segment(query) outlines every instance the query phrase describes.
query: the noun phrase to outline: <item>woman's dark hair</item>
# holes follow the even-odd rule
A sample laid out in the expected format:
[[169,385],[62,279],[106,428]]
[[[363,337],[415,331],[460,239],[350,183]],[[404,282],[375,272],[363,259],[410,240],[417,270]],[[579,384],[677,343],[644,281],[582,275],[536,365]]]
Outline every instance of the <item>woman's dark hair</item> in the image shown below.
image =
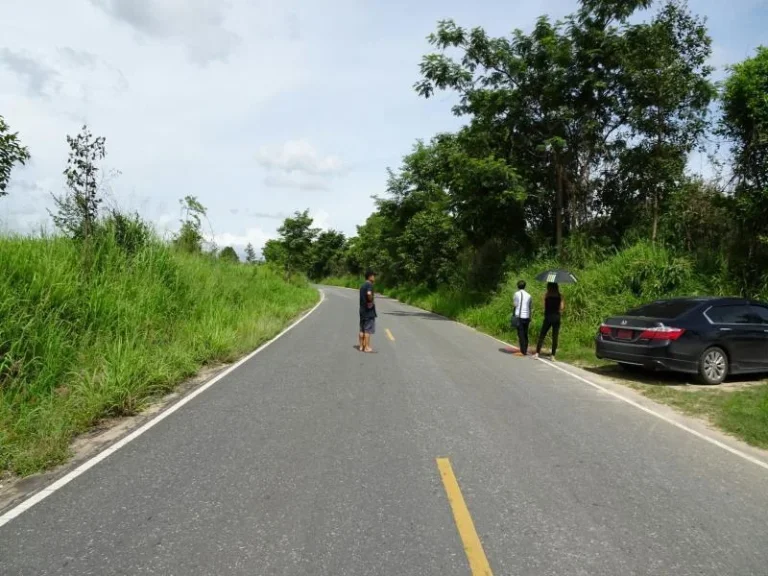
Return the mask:
[[550,282],[551,283],[547,283],[547,287],[546,294],[547,297],[552,296],[560,296],[560,293],[558,284]]
[[518,280],[517,287],[520,291],[521,290],[525,289],[526,285],[526,283],[524,280],[520,280],[519,282]]

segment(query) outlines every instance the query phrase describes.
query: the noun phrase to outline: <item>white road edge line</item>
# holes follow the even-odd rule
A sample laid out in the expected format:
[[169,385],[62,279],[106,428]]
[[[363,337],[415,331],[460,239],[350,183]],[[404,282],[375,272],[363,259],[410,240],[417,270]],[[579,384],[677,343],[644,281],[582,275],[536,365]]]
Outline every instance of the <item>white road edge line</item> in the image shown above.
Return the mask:
[[310,316],[325,301],[325,292],[319,288],[320,301],[311,309],[273,338],[189,394],[128,435],[43,489],[0,516],[0,528],[49,496],[135,439],[178,410],[193,399],[207,390],[286,334]]
[[[552,362],[539,358],[539,361],[568,375],[592,387],[655,417],[679,429],[689,433],[711,444],[729,452],[762,468],[768,470],[768,463],[762,460],[699,432],[664,415],[638,403],[633,400],[570,371]],[[438,314],[424,310],[429,313],[440,317],[485,336],[510,348],[511,344],[484,332],[478,330],[470,326]],[[406,306],[423,310],[417,307],[401,303]]]
[[768,463],[739,450],[708,436],[653,410],[600,385],[578,375],[552,362],[539,358],[540,361],[570,376],[591,386],[616,398],[630,405],[656,417],[707,442],[725,450],[765,469],[768,470]]

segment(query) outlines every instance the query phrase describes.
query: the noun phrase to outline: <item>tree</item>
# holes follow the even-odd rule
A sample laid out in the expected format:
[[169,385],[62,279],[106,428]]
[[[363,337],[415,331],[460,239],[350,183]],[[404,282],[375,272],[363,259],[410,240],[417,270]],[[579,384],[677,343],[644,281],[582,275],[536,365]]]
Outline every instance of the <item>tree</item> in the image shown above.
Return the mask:
[[181,250],[188,253],[201,253],[204,238],[202,232],[202,220],[207,214],[206,208],[199,202],[195,196],[188,195],[179,201],[181,206],[182,217],[180,221],[181,226],[173,241],[174,245]]
[[312,245],[311,259],[308,271],[308,276],[314,280],[319,280],[344,273],[346,267],[344,261],[346,245],[346,239],[343,234],[334,230],[327,230],[319,233]]
[[435,289],[438,285],[451,282],[457,272],[457,259],[463,243],[463,238],[449,214],[435,206],[420,212],[413,217],[408,224],[399,243],[399,256],[404,266],[404,280],[408,282],[425,283],[429,289]]
[[229,246],[223,248],[218,257],[220,260],[232,263],[239,263],[240,259],[233,247]]
[[768,96],[768,48],[760,47],[754,56],[732,67],[723,87],[722,98],[723,112],[718,131],[730,144],[734,185],[732,191],[736,200],[736,212],[732,217],[739,225],[735,235],[732,268],[740,280],[743,289],[747,290],[755,285],[758,279],[764,283],[768,278],[765,271],[768,267]]
[[262,255],[267,263],[276,265],[285,268],[285,254],[283,245],[281,241],[277,239],[269,239],[265,244],[262,250]]
[[350,272],[357,275],[363,274],[365,270],[372,269],[382,276],[387,278],[396,279],[397,277],[393,272],[393,259],[386,247],[386,230],[389,226],[387,219],[377,210],[368,217],[363,225],[357,226],[357,236],[348,242],[347,259]]
[[257,259],[255,250],[252,244],[248,243],[245,249],[246,263],[251,264],[255,263]]
[[96,163],[106,157],[105,137],[93,137],[87,126],[83,126],[80,133],[74,137],[68,135],[67,140],[70,150],[65,174],[68,191],[62,196],[53,196],[58,212],[52,215],[55,225],[75,239],[88,239],[93,235],[95,226],[98,219],[99,207],[103,200],[101,196],[101,182],[97,180],[99,169]]
[[[477,173],[469,185],[471,201],[487,200],[491,206],[483,211],[485,215],[498,215],[503,205],[483,190],[507,180],[504,190],[519,190],[517,196],[525,199],[525,220],[552,239],[560,252],[566,235],[596,218],[624,208],[624,204],[613,205],[611,201],[625,196],[624,188],[650,189],[655,209],[654,223],[670,181],[676,182],[686,156],[703,131],[703,121],[712,92],[705,63],[711,47],[703,25],[674,0],[667,3],[651,23],[633,24],[629,19],[637,10],[649,7],[651,0],[584,0],[579,10],[558,23],[542,16],[529,34],[518,30],[509,37],[490,38],[482,28],[466,30],[450,20],[442,21],[428,40],[439,51],[425,56],[421,64],[422,79],[414,86],[420,95],[429,98],[438,90],[453,90],[460,97],[453,113],[470,118],[467,127],[459,133],[463,152],[470,160],[456,171],[462,178]],[[627,178],[619,163],[630,161],[638,178]],[[447,50],[459,51],[460,59],[447,56]],[[631,154],[624,154],[630,143],[638,145]],[[478,227],[466,231],[471,238]],[[501,175],[502,164],[506,164],[506,175]],[[456,211],[459,222],[464,215]]]
[[11,172],[15,164],[23,165],[31,158],[28,149],[21,144],[18,137],[18,133],[11,133],[9,127],[2,116],[0,116],[0,197],[7,195],[7,185],[10,179]]
[[715,95],[715,88],[708,79],[712,69],[707,64],[711,54],[711,41],[702,20],[692,16],[681,2],[671,1],[666,4],[650,23],[632,26],[627,32],[627,51],[624,80],[627,86],[630,132],[632,137],[637,143],[625,159],[623,167],[626,174],[631,174],[641,199],[650,207],[652,241],[656,241],[661,210],[671,192],[683,184],[686,159],[699,141],[707,126],[708,108]]
[[286,218],[278,231],[283,254],[283,263],[287,272],[307,272],[309,267],[312,245],[319,232],[317,228],[312,228],[313,220],[309,215],[309,210],[301,212],[295,212],[294,216]]

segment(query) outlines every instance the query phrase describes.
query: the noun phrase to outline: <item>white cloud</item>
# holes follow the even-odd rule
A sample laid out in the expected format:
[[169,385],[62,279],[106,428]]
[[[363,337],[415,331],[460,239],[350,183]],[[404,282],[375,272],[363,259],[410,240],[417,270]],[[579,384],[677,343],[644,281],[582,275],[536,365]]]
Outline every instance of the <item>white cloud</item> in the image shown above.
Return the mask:
[[91,2],[113,18],[129,26],[142,36],[158,39],[173,40],[181,43],[185,48],[190,58],[197,63],[206,64],[215,61],[225,61],[240,43],[240,38],[225,26],[226,15],[231,6],[226,1],[198,0],[91,0]]
[[293,172],[289,173],[271,174],[266,176],[263,182],[267,186],[273,188],[291,188],[312,191],[325,191],[330,190],[330,183],[327,178],[309,175],[309,176],[299,173]]
[[328,230],[332,228],[331,220],[331,216],[326,210],[321,209],[314,211],[310,211],[310,215],[313,219],[313,226],[322,230]]
[[28,95],[35,97],[47,97],[57,90],[56,86],[58,75],[53,68],[27,53],[12,50],[4,47],[0,52],[0,63],[16,75],[25,85]]
[[61,47],[57,50],[71,65],[91,68],[95,68],[100,63],[100,59],[94,54],[90,52],[82,50],[76,50],[70,47]]
[[248,212],[248,216],[257,219],[261,219],[276,220],[283,221],[288,215],[287,213],[279,212],[273,213],[256,211],[252,210]]
[[276,234],[271,234],[258,227],[251,227],[241,234],[225,233],[213,235],[213,239],[219,249],[228,246],[232,246],[240,253],[249,243],[253,245],[257,252],[260,252],[266,241],[276,237]]
[[331,179],[345,173],[347,168],[340,158],[334,155],[322,154],[306,139],[288,140],[280,145],[263,146],[257,151],[256,156],[257,163],[266,170],[267,174],[263,182],[267,187],[293,189],[307,191],[327,191],[331,189]]
[[265,168],[286,173],[298,173],[313,176],[332,176],[341,174],[345,168],[340,158],[333,155],[321,155],[308,140],[304,139],[286,141],[282,145],[264,146],[260,148],[256,155],[257,162]]

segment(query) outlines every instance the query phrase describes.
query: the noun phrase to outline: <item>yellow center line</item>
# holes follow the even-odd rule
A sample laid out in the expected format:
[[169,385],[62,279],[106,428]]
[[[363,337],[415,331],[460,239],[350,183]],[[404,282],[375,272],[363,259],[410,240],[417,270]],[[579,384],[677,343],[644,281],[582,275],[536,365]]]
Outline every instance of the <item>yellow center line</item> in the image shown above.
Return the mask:
[[455,522],[467,556],[472,576],[492,576],[492,572],[473,522],[448,458],[438,458],[437,463],[448,499],[451,506]]
[[396,340],[389,329],[385,329],[386,334],[388,339],[393,342]]

